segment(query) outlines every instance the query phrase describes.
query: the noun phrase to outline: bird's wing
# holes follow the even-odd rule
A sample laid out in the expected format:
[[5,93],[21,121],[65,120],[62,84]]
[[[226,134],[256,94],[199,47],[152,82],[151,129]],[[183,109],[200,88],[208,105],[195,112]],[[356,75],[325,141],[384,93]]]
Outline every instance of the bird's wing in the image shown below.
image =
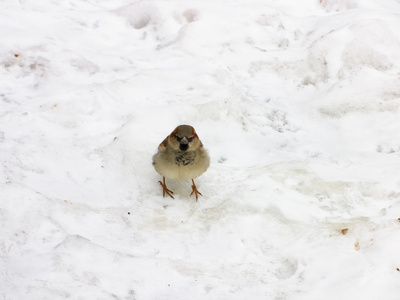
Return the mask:
[[169,137],[165,138],[161,144],[159,145],[158,149],[159,153],[160,151],[162,152],[166,150],[168,142],[168,138]]

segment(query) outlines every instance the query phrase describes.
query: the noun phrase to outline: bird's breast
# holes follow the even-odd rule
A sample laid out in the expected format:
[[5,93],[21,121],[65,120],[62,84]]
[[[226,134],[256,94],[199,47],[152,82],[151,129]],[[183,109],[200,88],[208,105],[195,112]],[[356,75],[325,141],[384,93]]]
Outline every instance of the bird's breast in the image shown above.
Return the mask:
[[194,163],[196,156],[196,152],[177,152],[175,156],[175,164],[177,164],[179,166],[186,166],[194,164]]
[[192,179],[196,178],[206,171],[209,165],[209,157],[206,151],[192,151],[190,152],[184,152],[170,153],[172,152],[157,153],[153,158],[153,165],[156,171],[161,175],[168,178],[175,179]]

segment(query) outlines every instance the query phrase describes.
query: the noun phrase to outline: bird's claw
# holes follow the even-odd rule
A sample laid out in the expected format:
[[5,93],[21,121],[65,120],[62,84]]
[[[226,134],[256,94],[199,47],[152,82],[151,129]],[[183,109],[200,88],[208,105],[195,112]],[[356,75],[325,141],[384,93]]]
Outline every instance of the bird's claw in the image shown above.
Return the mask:
[[194,182],[194,180],[192,180],[193,186],[192,184],[192,194],[191,192],[190,196],[194,194],[193,193],[194,193],[196,197],[196,202],[198,199],[198,195],[202,195],[201,196],[203,195],[198,191],[196,186]]
[[164,177],[164,182],[159,181],[159,182],[163,189],[163,197],[165,197],[165,193],[166,194],[172,198],[174,199],[173,194],[172,196],[173,192],[167,188],[165,183],[165,179]]

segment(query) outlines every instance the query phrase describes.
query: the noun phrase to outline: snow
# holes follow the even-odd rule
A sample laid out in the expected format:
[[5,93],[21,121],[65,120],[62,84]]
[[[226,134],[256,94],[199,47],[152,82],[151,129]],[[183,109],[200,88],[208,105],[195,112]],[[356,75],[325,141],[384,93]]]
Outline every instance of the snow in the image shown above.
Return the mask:
[[[288,0],[183,1],[19,0],[0,3],[0,225],[0,294],[3,299],[269,299],[277,300],[400,299],[400,170],[400,114],[400,5],[398,1]],[[179,124],[193,125],[211,156],[211,167],[195,183],[203,195],[197,202],[190,195],[192,182],[167,180],[168,188],[174,191],[175,199],[163,198],[158,176],[151,164],[151,158],[161,141]]]

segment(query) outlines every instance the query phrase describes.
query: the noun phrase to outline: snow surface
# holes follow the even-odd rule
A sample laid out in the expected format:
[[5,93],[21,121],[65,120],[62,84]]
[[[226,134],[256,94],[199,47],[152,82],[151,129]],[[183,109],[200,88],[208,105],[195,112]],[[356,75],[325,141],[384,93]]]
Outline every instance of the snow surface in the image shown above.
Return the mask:
[[[5,299],[272,299],[333,299],[400,299],[400,148],[400,2],[396,0],[262,0],[143,1],[121,0],[15,0],[0,2],[0,298]],[[167,181],[168,187],[175,192],[175,200],[163,197],[151,159],[161,141],[179,124],[193,124],[211,156],[211,168],[195,181],[203,195],[197,203],[190,195],[190,181]]]

